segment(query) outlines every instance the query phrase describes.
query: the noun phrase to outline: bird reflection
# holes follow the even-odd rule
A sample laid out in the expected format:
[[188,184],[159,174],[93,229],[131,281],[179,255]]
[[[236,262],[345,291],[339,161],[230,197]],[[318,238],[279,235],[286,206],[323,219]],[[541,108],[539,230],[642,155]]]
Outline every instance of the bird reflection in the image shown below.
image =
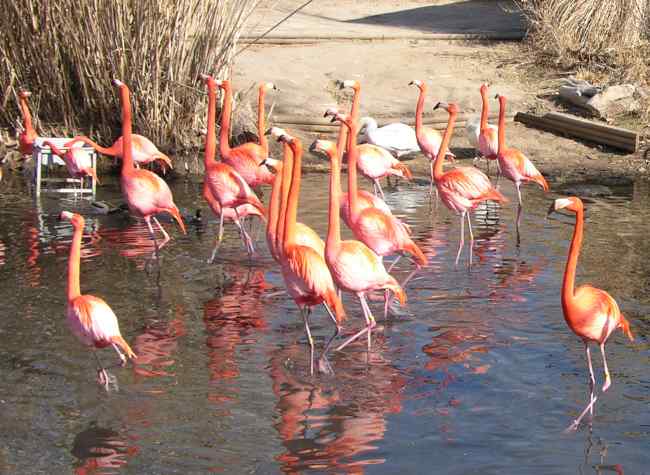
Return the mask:
[[547,259],[541,258],[533,262],[516,259],[503,259],[499,264],[494,266],[494,274],[497,278],[495,282],[490,285],[491,289],[489,297],[491,301],[505,301],[521,303],[528,301],[525,294],[533,286],[541,270],[547,267]]
[[[598,475],[603,475],[607,473],[615,473],[619,475],[624,475],[622,464],[607,464],[606,460],[608,453],[608,444],[598,436],[594,442],[593,429],[590,423],[585,442],[584,462],[579,468],[579,474],[594,473]],[[598,451],[599,463],[593,464],[590,459],[595,447]]]
[[387,431],[387,416],[402,412],[402,395],[408,381],[404,375],[381,356],[376,346],[368,361],[366,352],[349,352],[337,359],[335,366],[337,370],[336,377],[317,381],[309,376],[309,369],[304,362],[304,348],[299,343],[293,343],[288,346],[275,349],[270,359],[270,375],[273,381],[273,390],[278,399],[276,407],[279,417],[276,428],[282,439],[285,451],[276,458],[284,473],[297,473],[304,470],[333,470],[337,473],[363,473],[365,466],[385,463],[385,458],[373,455]]
[[169,321],[150,319],[146,321],[144,331],[133,339],[133,347],[138,357],[134,364],[135,375],[148,378],[163,377],[171,377],[175,376],[173,369],[176,362],[174,356],[178,346],[178,339],[187,333],[184,317],[184,308],[178,304],[175,310],[175,318]]
[[207,335],[206,343],[208,350],[210,380],[212,388],[208,396],[209,400],[219,403],[233,398],[222,385],[224,381],[238,378],[240,373],[236,352],[240,345],[248,346],[256,343],[256,333],[267,328],[265,317],[265,306],[262,297],[268,285],[265,280],[263,270],[234,265],[224,268],[228,278],[221,288],[221,295],[205,303],[204,308],[204,322]]
[[119,253],[123,256],[135,261],[137,269],[141,270],[145,268],[155,248],[154,244],[150,237],[148,228],[145,223],[140,221],[130,223],[126,228],[104,228],[101,232],[102,237],[119,249]]
[[129,445],[129,440],[112,429],[97,427],[92,425],[87,429],[81,432],[75,437],[71,452],[79,461],[80,465],[75,468],[76,475],[97,474],[109,474],[116,473],[115,470],[127,464],[129,458],[137,454],[139,449],[136,445]]

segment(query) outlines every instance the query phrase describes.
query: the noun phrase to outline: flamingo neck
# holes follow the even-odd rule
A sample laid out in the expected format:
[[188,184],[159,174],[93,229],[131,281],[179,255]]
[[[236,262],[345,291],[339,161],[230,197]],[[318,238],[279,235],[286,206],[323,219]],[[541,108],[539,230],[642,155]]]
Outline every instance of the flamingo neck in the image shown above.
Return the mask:
[[73,139],[72,143],[80,142],[84,143],[90,146],[98,152],[105,155],[110,156],[118,156],[121,152],[117,147],[118,141],[117,141],[109,147],[104,147],[91,140],[89,137],[83,136],[78,136]]
[[216,128],[216,86],[213,84],[208,84],[208,103],[207,132],[205,141],[204,162],[206,170],[207,172],[208,167],[216,162],[215,158],[216,150],[216,138],[215,134]]
[[576,221],[573,235],[569,250],[562,286],[562,301],[564,306],[574,297],[575,279],[578,259],[582,245],[584,220],[584,212],[582,207],[579,207],[576,212]]
[[34,131],[32,123],[32,119],[30,111],[28,105],[26,97],[19,97],[19,103],[23,119],[23,123],[26,133],[30,133]]
[[329,204],[328,231],[326,241],[326,254],[332,258],[337,254],[341,244],[340,227],[340,219],[339,214],[341,186],[340,179],[340,157],[337,150],[331,148],[326,151],[330,159],[331,169],[330,175],[329,190],[330,197]]
[[348,148],[348,198],[350,213],[350,221],[355,222],[358,217],[360,211],[359,209],[358,192],[357,173],[358,149],[356,136],[358,131],[355,119],[351,119],[349,125],[347,150]]
[[49,141],[46,141],[42,144],[48,146],[54,154],[62,158],[64,158],[64,154],[56,145]]
[[290,247],[295,244],[295,229],[297,218],[297,212],[299,197],[301,182],[301,170],[302,146],[295,138],[290,145],[293,155],[293,159],[291,183],[287,207],[287,211],[285,223],[285,231],[284,252],[287,253]]
[[419,94],[415,114],[415,125],[416,135],[419,141],[423,133],[423,110],[425,101],[426,91],[426,87],[423,83],[419,88]]
[[263,148],[265,156],[268,156],[269,147],[268,140],[265,134],[265,87],[267,87],[263,84],[259,86],[258,105],[258,129],[259,145]]
[[276,248],[277,252],[280,256],[284,254],[285,230],[285,222],[287,218],[288,201],[291,184],[291,176],[293,169],[293,162],[294,158],[291,150],[288,144],[284,141],[283,146],[283,154],[284,158],[282,167],[281,201],[279,214],[277,222],[276,243]]
[[132,118],[129,89],[125,84],[120,87],[120,94],[122,106],[122,143],[123,147],[122,154],[122,176],[127,175],[134,171],[134,168],[132,152]]
[[74,231],[68,263],[68,286],[67,293],[68,301],[70,302],[81,295],[80,288],[80,264],[81,244],[83,229],[83,224],[78,224],[72,221]]
[[444,133],[440,147],[434,163],[433,173],[433,177],[436,181],[440,180],[443,174],[443,163],[445,155],[448,149],[449,142],[452,135],[455,124],[457,113],[456,111],[450,111],[449,114],[448,123]]
[[219,140],[219,148],[222,159],[226,157],[230,154],[231,148],[229,144],[230,127],[232,108],[232,91],[230,86],[228,83],[224,83],[222,87],[224,92],[224,98],[223,107],[221,113],[221,124]]
[[[269,206],[269,212],[267,224],[267,243],[273,257],[276,261],[280,258],[276,247],[276,235],[280,210],[280,196],[281,194],[283,171],[277,171],[273,181]],[[285,155],[282,163],[282,170],[284,170],[285,163],[287,162],[288,147],[283,150]]]
[[500,106],[499,110],[498,129],[498,150],[497,155],[500,156],[504,153],[506,148],[505,139],[505,116],[506,102],[504,97],[500,96],[499,100]]
[[482,86],[481,91],[482,103],[482,107],[480,119],[480,131],[483,131],[488,125],[487,121],[488,115],[488,103],[487,90]]
[[[345,152],[345,148],[348,142],[348,135],[349,131],[347,126],[344,124],[342,122],[339,131],[339,136],[337,142],[337,149],[339,157],[343,156]],[[358,120],[360,105],[360,87],[356,86],[353,90],[354,90],[351,108],[350,112],[350,116],[354,121]]]

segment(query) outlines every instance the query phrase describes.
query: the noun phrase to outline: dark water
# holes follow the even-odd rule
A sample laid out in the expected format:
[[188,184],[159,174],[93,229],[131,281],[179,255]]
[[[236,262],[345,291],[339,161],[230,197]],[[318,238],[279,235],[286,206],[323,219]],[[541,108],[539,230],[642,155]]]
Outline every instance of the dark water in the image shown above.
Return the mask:
[[[545,212],[554,195],[527,188],[521,249],[514,247],[513,207],[482,209],[473,217],[477,239],[471,271],[466,267],[466,252],[458,269],[453,266],[459,231],[458,219],[442,206],[430,217],[426,186],[402,187],[389,193],[388,202],[413,226],[415,238],[431,262],[407,288],[409,302],[402,315],[392,317],[373,337],[373,351],[367,355],[361,342],[331,356],[335,376],[309,375],[307,346],[298,312],[283,290],[283,281],[261,238],[256,242],[262,256],[250,265],[233,227],[229,225],[218,261],[206,265],[217,224],[212,216],[202,229],[190,225],[187,237],[168,223],[173,239],[164,250],[160,273],[145,263],[152,250],[144,226],[123,215],[92,216],[88,202],[44,198],[37,204],[17,178],[2,183],[0,203],[0,473],[386,473],[505,474],[650,473],[650,323],[648,218],[650,201],[648,184],[615,190],[615,196],[589,201],[585,243],[577,278],[607,289],[617,299],[638,337],[632,345],[617,331],[606,347],[614,385],[598,402],[592,431],[585,425],[574,435],[561,433],[587,402],[587,371],[581,342],[565,326],[559,300],[559,288],[571,232],[568,219],[544,220]],[[107,349],[99,353],[119,382],[119,391],[105,392],[95,382],[95,361],[68,331],[64,320],[66,263],[71,235],[70,226],[55,219],[61,208],[79,212],[88,217],[82,257],[82,291],[104,297],[118,316],[123,334],[139,356],[136,365],[115,368],[116,355]],[[314,175],[305,178],[300,218],[324,235],[326,228],[326,176]],[[198,183],[177,182],[172,188],[178,204],[189,212],[202,205]],[[319,350],[332,330],[320,308],[312,319]],[[358,302],[346,295],[350,333],[362,322]],[[98,199],[119,202],[117,182],[100,187]],[[601,356],[594,352],[598,383],[602,384]],[[411,269],[405,261],[396,268],[399,279]],[[501,188],[514,199],[509,182]],[[381,303],[372,306],[380,317]]]

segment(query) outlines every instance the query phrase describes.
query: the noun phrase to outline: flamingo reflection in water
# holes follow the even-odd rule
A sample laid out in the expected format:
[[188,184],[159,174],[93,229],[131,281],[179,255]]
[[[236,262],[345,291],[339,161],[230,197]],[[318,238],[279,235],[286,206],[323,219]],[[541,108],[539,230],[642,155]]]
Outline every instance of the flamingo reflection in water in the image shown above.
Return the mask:
[[[309,376],[309,369],[304,361],[302,345],[295,341],[273,350],[269,365],[273,391],[278,399],[276,406],[278,417],[276,429],[282,439],[285,451],[276,457],[284,473],[298,473],[308,470],[333,470],[337,473],[363,473],[366,466],[383,464],[386,460],[376,452],[387,431],[387,417],[399,413],[403,410],[402,398],[409,379],[380,354],[381,343],[376,344],[369,363],[365,352],[336,353],[337,377],[314,382]],[[297,364],[287,365],[288,360]],[[362,378],[358,377],[360,372],[364,373]]]
[[263,296],[268,286],[264,278],[264,270],[233,265],[226,267],[225,272],[228,276],[228,281],[223,284],[221,295],[205,303],[203,319],[207,336],[206,343],[208,349],[209,369],[211,388],[208,398],[211,402],[220,403],[231,400],[232,397],[223,386],[224,381],[236,379],[240,376],[239,364],[237,360],[237,349],[241,344],[245,350],[256,343],[256,334],[267,330]]
[[182,337],[187,333],[184,316],[184,309],[181,305],[177,305],[175,311],[175,317],[169,321],[154,319],[146,319],[144,331],[134,338],[133,346],[138,358],[134,365],[134,371],[137,376],[148,378],[155,377],[174,377],[173,368],[176,362],[174,356],[178,348],[178,339]]
[[116,473],[112,470],[118,469],[128,464],[128,458],[134,457],[139,452],[139,448],[131,443],[128,438],[111,429],[92,426],[76,435],[71,452],[78,460],[80,465],[76,467],[74,473],[78,475],[103,474]]

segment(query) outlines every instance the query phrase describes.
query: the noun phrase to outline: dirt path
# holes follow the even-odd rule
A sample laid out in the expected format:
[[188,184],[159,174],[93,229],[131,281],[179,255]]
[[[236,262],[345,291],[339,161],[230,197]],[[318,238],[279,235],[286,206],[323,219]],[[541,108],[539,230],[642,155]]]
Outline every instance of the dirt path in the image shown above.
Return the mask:
[[[431,35],[467,34],[520,35],[522,31],[521,19],[510,2],[488,1],[408,1],[386,0],[374,1],[326,0],[314,2],[293,16],[267,37],[266,43],[249,46],[236,57],[233,79],[236,89],[246,89],[261,81],[273,81],[282,89],[269,102],[275,102],[271,120],[281,121],[290,115],[318,120],[326,108],[345,101],[334,85],[334,80],[357,79],[363,84],[361,114],[375,116],[381,124],[387,120],[413,120],[417,90],[407,85],[413,79],[425,80],[429,86],[426,114],[441,120],[447,119],[444,111],[433,116],[432,107],[439,100],[456,101],[465,114],[479,114],[480,108],[479,85],[484,82],[491,83],[491,94],[500,93],[509,97],[509,112],[553,107],[537,95],[558,83],[558,76],[534,76],[523,66],[528,60],[520,43],[514,42],[433,40]],[[508,125],[508,143],[526,153],[542,172],[556,182],[569,182],[596,179],[616,182],[643,173],[649,168],[645,160],[527,128],[511,121]],[[305,2],[282,0],[265,4],[250,21],[246,37],[258,35]],[[462,159],[474,156],[460,126],[452,139],[452,148]],[[428,162],[422,157],[408,162],[417,176],[428,176]],[[293,130],[308,142],[323,134]],[[352,40],[356,38],[395,38],[381,41]],[[497,112],[498,103],[491,99],[490,106],[493,113]],[[277,44],[289,37],[294,38],[290,44]],[[255,95],[251,92],[246,99],[253,104]],[[312,169],[318,169],[318,162],[311,162]]]

